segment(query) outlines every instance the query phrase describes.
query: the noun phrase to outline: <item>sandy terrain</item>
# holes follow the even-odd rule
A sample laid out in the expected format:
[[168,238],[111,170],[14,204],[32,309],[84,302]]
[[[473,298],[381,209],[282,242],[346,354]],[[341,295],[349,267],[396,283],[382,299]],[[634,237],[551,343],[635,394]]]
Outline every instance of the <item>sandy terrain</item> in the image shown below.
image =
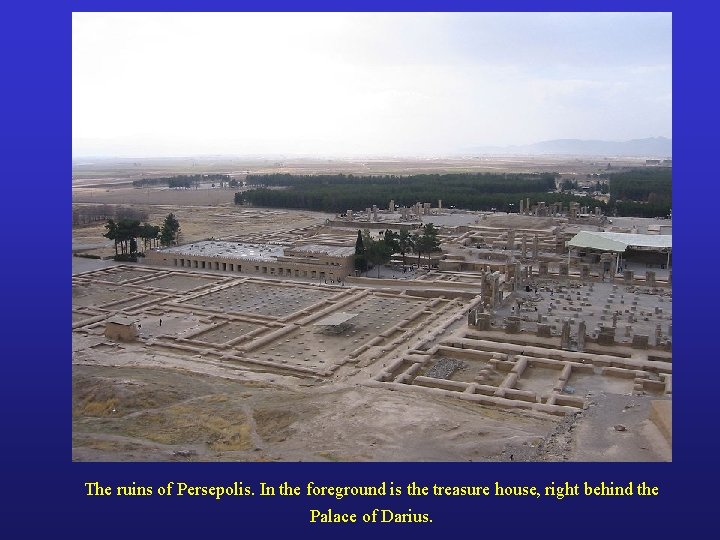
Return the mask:
[[[255,303],[253,287],[241,281],[216,298],[208,291],[196,303],[185,295],[205,279],[209,288],[228,279],[221,272],[179,278],[170,274],[146,279],[140,266],[103,275],[100,283],[82,283],[73,287],[73,321],[90,329],[73,333],[73,459],[77,461],[569,461],[669,461],[670,450],[655,426],[647,421],[649,399],[612,388],[598,390],[589,408],[572,416],[564,417],[502,409],[440,395],[380,388],[367,382],[385,367],[379,344],[354,363],[343,365],[330,375],[302,376],[286,370],[244,364],[217,354],[187,354],[151,343],[165,334],[196,332],[196,341],[208,350],[227,342],[226,332],[262,331],[262,322],[235,320],[227,303]],[[212,238],[282,238],[305,226],[320,225],[333,216],[315,212],[244,208],[233,205],[233,189],[134,189],[128,184],[133,178],[174,174],[272,172],[315,173],[321,172],[396,173],[467,171],[558,171],[568,174],[586,174],[608,164],[588,160],[478,160],[398,161],[238,160],[209,158],[204,160],[151,160],[73,164],[73,204],[123,204],[147,210],[150,223],[159,224],[170,211],[179,219],[183,243]],[[406,332],[402,342],[413,343],[434,332],[436,322],[457,312],[461,315],[444,331],[446,336],[466,326],[464,304],[407,297],[393,302],[392,295],[427,288],[420,281],[407,286],[398,282],[381,295],[352,302],[366,314],[372,309],[377,333],[397,322],[386,307],[417,317],[386,341]],[[121,345],[110,343],[91,322],[116,309],[130,309],[142,323],[143,344]],[[307,351],[341,355],[345,345],[321,342],[300,324],[285,341],[256,349],[255,358],[297,355],[292,337],[302,336]],[[103,239],[103,223],[73,229],[73,247],[105,257],[114,253],[112,243]],[[543,378],[539,368],[529,368],[521,389],[535,391],[552,385],[553,377]],[[156,306],[172,297],[189,310],[211,308],[215,314],[209,317]],[[72,265],[74,273],[105,267],[113,263],[80,259]],[[447,225],[474,222],[474,216],[447,215]],[[307,283],[304,294],[316,302],[324,297]],[[509,216],[493,216],[487,224],[504,227]],[[267,312],[270,327],[278,327],[274,312]],[[352,335],[351,343],[370,338]],[[613,428],[620,423],[627,428],[621,432]],[[459,282],[449,287],[473,287]]]

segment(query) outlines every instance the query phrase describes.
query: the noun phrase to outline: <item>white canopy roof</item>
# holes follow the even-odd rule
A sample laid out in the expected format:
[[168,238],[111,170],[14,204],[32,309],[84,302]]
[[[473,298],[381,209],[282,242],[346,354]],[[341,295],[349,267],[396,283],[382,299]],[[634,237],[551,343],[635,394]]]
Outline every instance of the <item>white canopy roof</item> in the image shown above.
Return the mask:
[[672,235],[656,235],[602,232],[581,231],[566,243],[569,247],[589,248],[603,251],[624,252],[628,247],[635,248],[658,250],[672,249]]

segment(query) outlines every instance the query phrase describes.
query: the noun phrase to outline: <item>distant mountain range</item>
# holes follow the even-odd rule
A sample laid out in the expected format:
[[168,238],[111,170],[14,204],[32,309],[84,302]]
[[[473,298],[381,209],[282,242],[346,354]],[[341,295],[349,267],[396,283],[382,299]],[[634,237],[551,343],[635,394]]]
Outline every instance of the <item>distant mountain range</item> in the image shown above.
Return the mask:
[[464,150],[464,154],[519,155],[562,155],[595,156],[651,157],[666,158],[672,158],[672,140],[664,137],[655,137],[625,141],[607,141],[597,140],[563,139],[550,140],[522,146],[492,147],[472,147]]

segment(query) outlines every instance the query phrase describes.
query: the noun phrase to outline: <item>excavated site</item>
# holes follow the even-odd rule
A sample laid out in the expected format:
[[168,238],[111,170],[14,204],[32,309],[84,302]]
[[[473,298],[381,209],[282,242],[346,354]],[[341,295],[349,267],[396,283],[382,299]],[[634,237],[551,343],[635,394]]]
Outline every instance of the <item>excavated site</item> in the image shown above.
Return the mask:
[[[155,250],[138,264],[74,259],[72,286],[73,378],[73,460],[88,461],[670,461],[671,457],[672,349],[672,299],[668,221],[636,218],[606,218],[588,209],[521,201],[519,214],[467,212],[426,205],[330,216],[298,211],[301,220],[263,231],[253,226],[266,210],[224,207],[235,223],[194,238],[182,249]],[[396,254],[391,264],[360,276],[347,269],[347,248],[354,247],[358,230],[411,230],[431,222],[439,227],[442,252],[420,258]],[[273,245],[277,250],[249,256],[248,246]],[[214,242],[237,243],[241,249],[231,252]]]

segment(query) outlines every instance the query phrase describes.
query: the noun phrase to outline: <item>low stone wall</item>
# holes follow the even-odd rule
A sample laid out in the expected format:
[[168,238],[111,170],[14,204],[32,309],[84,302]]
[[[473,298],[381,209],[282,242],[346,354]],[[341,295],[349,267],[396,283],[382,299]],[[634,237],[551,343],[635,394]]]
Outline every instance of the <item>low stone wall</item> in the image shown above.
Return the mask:
[[672,444],[672,402],[668,400],[657,400],[651,402],[650,420],[656,425],[669,444]]

